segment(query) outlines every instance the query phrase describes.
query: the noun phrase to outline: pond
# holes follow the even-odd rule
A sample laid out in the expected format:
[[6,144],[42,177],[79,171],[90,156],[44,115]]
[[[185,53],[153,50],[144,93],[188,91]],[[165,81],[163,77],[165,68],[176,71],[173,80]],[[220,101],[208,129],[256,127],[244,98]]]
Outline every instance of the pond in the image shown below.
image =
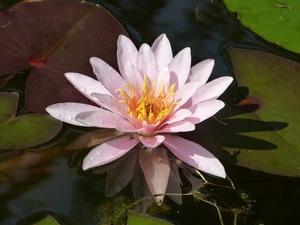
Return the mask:
[[[148,211],[148,215],[165,220],[177,225],[228,225],[295,225],[300,224],[300,153],[298,135],[300,122],[298,118],[299,103],[300,47],[294,40],[299,32],[282,34],[280,25],[299,23],[299,16],[292,17],[294,12],[299,13],[300,4],[292,0],[283,3],[267,0],[254,6],[259,8],[252,15],[252,5],[242,6],[240,1],[202,0],[105,0],[91,0],[92,4],[82,7],[77,0],[49,0],[20,3],[0,0],[0,48],[0,103],[0,225],[24,225],[35,224],[46,215],[52,215],[61,225],[126,224],[122,211],[145,213],[134,201],[131,183],[115,195],[107,198],[106,172],[116,167],[105,167],[101,170],[82,170],[83,159],[93,147],[73,150],[65,150],[70,143],[87,132],[93,132],[94,128],[77,126],[59,122],[46,115],[45,108],[54,103],[76,101],[86,103],[86,99],[62,77],[64,72],[92,73],[89,58],[95,56],[102,58],[116,69],[117,36],[122,33],[128,36],[138,48],[143,42],[151,45],[158,36],[164,33],[169,38],[174,55],[186,47],[191,47],[191,65],[206,59],[215,59],[215,64],[209,81],[225,76],[233,77],[234,81],[220,98],[226,106],[214,116],[197,125],[194,131],[180,133],[181,137],[198,143],[214,154],[222,162],[228,178],[223,179],[203,173],[206,183],[196,192],[182,196],[182,205],[172,201],[172,196],[166,196],[161,206],[153,204]],[[274,21],[267,21],[265,29],[255,25],[268,19],[262,17],[252,24],[247,19],[248,13],[255,17],[255,13],[275,15],[278,20],[278,41],[268,31]],[[202,183],[201,177],[187,165],[180,171],[182,193],[190,193],[191,181]],[[117,134],[104,129],[104,139]],[[105,8],[101,15],[94,3]],[[122,219],[117,224],[114,218],[119,213]],[[12,119],[17,129],[7,125]],[[45,4],[35,8],[23,5]],[[124,157],[134,157],[135,151]],[[148,220],[148,225],[160,222]],[[143,223],[131,221],[131,225]],[[23,116],[33,114],[32,118]],[[25,125],[18,125],[21,120]],[[43,32],[38,30],[41,25]],[[192,179],[188,174],[193,173]]]

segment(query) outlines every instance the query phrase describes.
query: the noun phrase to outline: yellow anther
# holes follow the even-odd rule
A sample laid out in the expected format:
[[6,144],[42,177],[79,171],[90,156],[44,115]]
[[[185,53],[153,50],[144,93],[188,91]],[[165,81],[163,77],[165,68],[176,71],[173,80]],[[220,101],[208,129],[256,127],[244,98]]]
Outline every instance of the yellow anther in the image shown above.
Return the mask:
[[155,92],[156,88],[157,80],[154,80],[151,84],[151,91],[150,93],[148,79],[146,75],[144,75],[144,83],[141,90],[141,95],[140,99],[136,100],[136,91],[131,84],[124,84],[123,87],[129,87],[131,90],[131,96],[129,96],[127,92],[121,89],[117,89],[120,92],[119,97],[123,97],[126,99],[121,99],[119,102],[126,104],[128,107],[128,112],[130,117],[134,117],[141,121],[145,121],[149,124],[153,124],[161,122],[165,119],[172,113],[174,105],[179,103],[177,102],[173,102],[173,99],[171,97],[175,95],[174,91],[175,87],[175,84],[171,85],[169,89],[165,92],[166,85],[164,82],[160,88],[159,94],[156,98]]

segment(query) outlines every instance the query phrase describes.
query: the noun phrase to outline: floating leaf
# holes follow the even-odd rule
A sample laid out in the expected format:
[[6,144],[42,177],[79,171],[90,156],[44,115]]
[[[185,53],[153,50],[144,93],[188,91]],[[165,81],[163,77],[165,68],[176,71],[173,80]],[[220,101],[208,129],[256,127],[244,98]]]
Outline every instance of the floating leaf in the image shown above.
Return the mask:
[[[300,139],[299,135],[300,129],[300,119],[299,115],[300,107],[300,91],[299,87],[300,79],[300,65],[293,61],[268,53],[256,50],[234,48],[230,48],[229,51],[235,75],[240,86],[247,86],[249,89],[249,95],[243,104],[249,103],[259,105],[259,107],[254,113],[245,113],[232,118],[259,120],[266,122],[274,131],[258,131],[244,134],[250,137],[262,139],[275,144],[278,148],[271,150],[260,150],[239,149],[240,153],[237,157],[239,165],[257,169],[267,172],[281,175],[294,176],[300,176],[299,164],[300,154]],[[287,124],[286,128],[277,131],[276,122],[282,122]],[[232,151],[234,147],[226,149]]]
[[77,91],[67,80],[64,76],[64,72],[76,72],[85,74],[90,76],[94,76],[88,59],[93,56],[101,58],[111,65],[116,66],[116,43],[119,34],[126,34],[125,30],[117,20],[105,9],[94,4],[78,0],[42,0],[40,1],[24,1],[6,9],[0,10],[0,17],[1,25],[6,27],[0,30],[0,74],[7,74],[31,68],[31,72],[28,82],[25,108],[27,111],[44,112],[44,108],[54,103],[61,102],[88,102],[90,101]]
[[159,219],[157,218],[144,215],[136,214],[130,214],[128,218],[127,225],[142,225],[140,224],[147,225],[171,225],[173,224],[165,220]]
[[60,130],[62,126],[62,122],[55,119],[48,115],[35,113],[31,114],[26,114],[16,117],[15,116],[17,106],[18,102],[18,93],[11,93],[1,92],[0,95],[0,149],[19,149],[31,147],[44,143],[48,141],[57,135]]
[[36,213],[27,218],[24,219],[17,224],[20,225],[55,225],[59,225],[63,224],[61,223],[56,219],[54,214],[52,212],[44,211],[40,211]]
[[253,0],[224,0],[225,3],[229,10],[233,12],[237,12],[239,16],[238,16],[241,22],[250,29],[269,41],[277,44],[287,49],[295,52],[300,53],[300,48],[299,41],[300,31],[299,27],[300,19],[299,15],[300,9],[300,1],[294,0],[279,1]]

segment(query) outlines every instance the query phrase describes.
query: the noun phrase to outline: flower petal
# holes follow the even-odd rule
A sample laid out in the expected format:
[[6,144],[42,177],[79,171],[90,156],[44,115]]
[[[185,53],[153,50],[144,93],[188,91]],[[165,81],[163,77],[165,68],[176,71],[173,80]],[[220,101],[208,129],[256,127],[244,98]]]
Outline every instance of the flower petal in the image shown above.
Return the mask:
[[165,124],[169,124],[181,121],[188,117],[192,116],[192,112],[188,109],[183,109],[185,108],[178,110],[167,119],[164,123]]
[[139,50],[138,56],[137,59],[137,65],[136,65],[141,74],[146,75],[152,83],[155,79],[157,79],[158,68],[156,60],[153,52],[149,45],[145,44],[142,44]]
[[138,53],[138,51],[137,49],[131,40],[127,37],[123,35],[120,35],[117,42],[117,54],[118,66],[121,74],[124,75],[125,68],[124,67],[128,61],[132,63],[136,66],[136,61]]
[[174,107],[174,111],[175,111],[185,104],[197,91],[201,84],[199,81],[193,81],[195,82],[191,82],[187,83],[183,86],[177,91],[175,96],[174,97],[174,102],[178,102],[180,104],[176,104]]
[[95,74],[100,82],[108,89],[110,93],[116,97],[119,95],[118,89],[122,87],[125,83],[124,79],[121,76],[117,71],[102,60],[96,57],[91,57],[90,60],[91,66],[92,64],[94,74]]
[[166,66],[170,63],[173,58],[172,49],[169,41],[166,35],[165,34],[161,34],[153,43],[153,44],[151,47],[157,62],[158,68],[159,69],[160,69]]
[[73,86],[81,92],[81,93],[94,102],[97,103],[96,99],[90,95],[93,93],[97,93],[111,95],[111,93],[98,81],[94,79],[84,75],[77,73],[65,73],[65,77],[71,82]]
[[111,162],[124,155],[129,151],[136,145],[139,143],[139,139],[134,138],[133,139],[131,135],[126,135],[107,142],[100,145],[91,150],[87,156],[84,159],[82,167],[84,171],[85,170],[95,167],[101,166]]
[[95,106],[79,103],[59,103],[48,106],[45,110],[53,117],[64,122],[74,125],[87,127],[91,127],[91,126],[75,120],[75,117],[80,113],[88,111],[94,111],[101,110],[100,108]]
[[207,100],[209,101],[201,102],[188,108],[192,113],[192,116],[188,118],[192,123],[196,124],[201,122],[212,116],[225,106],[224,102],[223,102],[219,100]]
[[79,113],[75,118],[75,120],[84,124],[86,124],[90,126],[104,128],[115,128],[120,124],[125,124],[129,123],[129,122],[115,113],[100,108],[96,111],[90,111]]
[[143,136],[139,136],[139,140],[142,142],[145,147],[150,148],[155,148],[159,146],[164,140],[165,139],[164,136],[160,135],[155,135],[157,136],[151,136],[147,137]]
[[91,93],[91,95],[94,99],[95,97],[95,102],[100,105],[104,108],[116,113],[119,113],[123,108],[122,109],[123,104],[120,104],[119,101],[112,96],[111,95],[95,93]]
[[[124,78],[127,82],[133,86],[135,90],[135,94],[138,99],[140,96],[140,90],[142,87],[144,81],[143,80],[143,74],[141,74],[138,70],[131,62],[127,62],[124,67]],[[129,89],[129,93],[131,93],[132,90]]]
[[227,88],[233,80],[233,78],[228,76],[224,76],[211,81],[210,82],[205,84],[198,88],[197,92],[191,97],[192,103],[190,104],[194,105],[200,102],[205,101],[211,99],[215,99],[219,97]]
[[187,47],[180,51],[173,59],[170,63],[169,65],[169,69],[171,74],[171,80],[170,84],[177,83],[177,87],[176,88],[178,89],[183,86],[186,82],[187,79],[190,72],[191,64],[191,52],[190,48]]
[[189,78],[190,81],[200,81],[202,86],[203,85],[207,82],[207,81],[213,69],[215,63],[213,59],[206,59],[193,66],[190,73]]
[[224,178],[227,177],[223,166],[218,159],[207,150],[201,146],[194,142],[187,140],[175,135],[165,134],[165,140],[163,143],[169,150],[173,152],[174,155],[195,168],[207,173]]
[[[139,162],[149,188],[152,195],[163,194],[167,191],[166,190],[169,178],[170,172],[169,158],[166,150],[163,146],[158,148],[141,150],[139,154]],[[155,202],[159,205],[161,205],[164,199],[164,195],[160,195],[154,197]]]
[[153,133],[153,134],[166,133],[170,133],[185,132],[195,130],[195,125],[192,123],[188,121],[179,121],[174,123],[165,125],[161,128]]

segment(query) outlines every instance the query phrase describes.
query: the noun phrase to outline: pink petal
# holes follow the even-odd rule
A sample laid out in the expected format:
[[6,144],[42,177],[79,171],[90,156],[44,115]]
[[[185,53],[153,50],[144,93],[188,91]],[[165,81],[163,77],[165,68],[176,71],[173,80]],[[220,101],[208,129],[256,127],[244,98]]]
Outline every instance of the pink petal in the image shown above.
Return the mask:
[[203,85],[207,82],[207,81],[213,69],[215,63],[213,59],[206,59],[193,66],[190,73],[189,78],[190,81],[200,81],[202,86]]
[[221,77],[209,82],[204,85],[202,85],[192,97],[192,104],[194,105],[200,102],[205,101],[211,99],[215,99],[219,97],[227,88],[233,80],[233,78],[228,76],[223,76],[225,77]]
[[111,162],[124,155],[129,151],[136,145],[139,143],[139,139],[134,138],[133,139],[131,135],[126,135],[107,142],[100,145],[91,150],[87,156],[84,159],[82,167],[84,171],[85,170],[95,167],[101,166]]
[[201,102],[188,108],[192,113],[192,116],[188,118],[192,123],[196,124],[201,122],[212,116],[225,106],[225,105],[222,101],[218,100],[207,100],[209,101]]
[[192,123],[188,121],[179,121],[174,123],[165,125],[161,128],[154,132],[153,133],[153,134],[166,133],[170,133],[185,132],[195,130],[195,125]]
[[155,148],[159,146],[164,140],[165,139],[164,136],[160,135],[155,135],[157,136],[151,136],[147,137],[143,136],[139,136],[139,140],[142,142],[145,147],[150,148]]
[[123,108],[124,110],[125,104],[121,104],[118,99],[117,99],[110,95],[104,94],[95,93],[91,93],[91,97],[93,97],[94,98],[96,103],[100,105],[104,108],[116,113],[119,113]]
[[91,66],[92,64],[94,74],[96,75],[98,79],[109,91],[112,94],[116,97],[119,95],[118,89],[124,87],[122,86],[126,83],[125,82],[121,76],[117,71],[102,60],[96,57],[91,57],[90,60]]
[[124,73],[125,68],[123,67],[125,66],[127,62],[131,62],[132,64],[136,66],[136,64],[137,56],[138,52],[135,46],[129,38],[123,35],[120,35],[117,42],[117,54],[118,66],[121,74],[123,75]]
[[86,124],[90,126],[104,128],[115,128],[120,124],[128,124],[129,122],[115,113],[102,109],[99,108],[98,111],[90,111],[79,113],[75,118],[75,120],[84,124]]
[[73,86],[77,89],[84,95],[88,98],[96,103],[97,103],[95,98],[90,95],[93,93],[97,93],[111,95],[111,93],[98,81],[94,79],[84,75],[77,73],[65,73],[65,77],[71,82]]
[[190,110],[188,109],[180,109],[178,110],[168,118],[166,120],[163,124],[169,124],[181,121],[188,117],[192,116],[192,114]]
[[160,69],[166,66],[170,63],[173,58],[172,49],[169,41],[166,35],[165,34],[161,34],[154,42],[152,46],[151,47],[157,62],[158,68],[159,69]]
[[170,72],[168,67],[163,67],[158,73],[157,77],[157,81],[155,91],[155,95],[156,97],[159,96],[161,90],[164,85],[164,93],[168,90],[169,86],[170,76]]
[[54,104],[47,107],[46,110],[51,116],[57,119],[67,123],[79,126],[90,127],[92,126],[80,122],[75,120],[75,117],[80,113],[88,111],[96,111],[101,110],[100,108],[95,106],[79,103],[56,103],[58,104]]
[[[173,80],[171,80],[170,84],[177,83],[177,87],[178,89],[183,86],[186,82],[187,79],[190,72],[191,62],[191,53],[190,48],[185,48],[179,52],[173,59],[170,63],[169,66],[169,68],[170,72],[173,76]],[[175,77],[177,80],[178,81],[174,80]]]
[[175,105],[174,110],[175,111],[185,104],[197,91],[201,84],[199,81],[193,81],[195,82],[191,82],[187,83],[183,86],[177,91],[175,96],[174,97],[174,102],[178,102],[180,104]]
[[[139,156],[139,162],[149,188],[152,195],[165,194],[169,178],[170,172],[169,158],[167,152],[163,147],[152,149],[145,149],[140,151]],[[161,205],[164,199],[164,195],[160,195],[154,197],[155,202],[159,205]]]
[[[131,62],[127,62],[125,66],[124,67],[124,79],[130,84],[134,87],[136,96],[138,99],[140,96],[140,91],[144,82],[143,74],[141,74],[138,70]],[[127,87],[128,91],[128,94],[131,94],[132,96],[131,89]],[[123,89],[122,87],[119,88]]]
[[196,143],[182,138],[178,136],[173,135],[165,134],[165,140],[163,143],[168,149],[172,151],[174,155],[193,167],[207,173],[224,178],[227,177],[223,166],[218,159],[207,150],[201,146]]
[[156,79],[157,79],[158,68],[157,64],[156,59],[152,50],[149,45],[145,44],[142,44],[139,50],[138,56],[137,59],[137,67],[141,74],[146,75],[149,79],[151,82]]

